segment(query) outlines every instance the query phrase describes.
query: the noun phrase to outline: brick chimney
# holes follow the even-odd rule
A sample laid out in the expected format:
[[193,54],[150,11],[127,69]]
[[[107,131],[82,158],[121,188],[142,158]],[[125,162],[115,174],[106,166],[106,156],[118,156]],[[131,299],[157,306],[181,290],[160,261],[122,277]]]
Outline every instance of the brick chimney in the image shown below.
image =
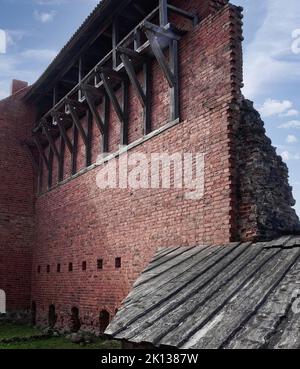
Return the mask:
[[28,87],[28,83],[24,81],[18,80],[13,79],[12,81],[11,88],[11,95],[13,95],[20,91],[21,90],[27,87]]

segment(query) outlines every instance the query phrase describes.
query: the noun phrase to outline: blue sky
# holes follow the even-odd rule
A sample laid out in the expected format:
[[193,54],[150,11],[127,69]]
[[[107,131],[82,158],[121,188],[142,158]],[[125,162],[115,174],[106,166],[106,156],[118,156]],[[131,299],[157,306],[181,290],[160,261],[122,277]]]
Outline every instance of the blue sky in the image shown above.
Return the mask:
[[[244,7],[244,80],[245,84],[244,95],[255,102],[255,106],[261,113],[266,125],[267,132],[277,150],[283,157],[290,169],[290,182],[294,189],[294,195],[298,202],[295,208],[300,215],[300,107],[299,94],[300,70],[299,66],[300,58],[300,0],[232,0],[233,3]],[[5,30],[7,37],[7,45],[6,54],[0,54],[0,98],[6,97],[9,93],[10,81],[14,78],[22,79],[32,83],[43,71],[57,53],[87,16],[97,4],[98,0],[0,0],[0,29]]]

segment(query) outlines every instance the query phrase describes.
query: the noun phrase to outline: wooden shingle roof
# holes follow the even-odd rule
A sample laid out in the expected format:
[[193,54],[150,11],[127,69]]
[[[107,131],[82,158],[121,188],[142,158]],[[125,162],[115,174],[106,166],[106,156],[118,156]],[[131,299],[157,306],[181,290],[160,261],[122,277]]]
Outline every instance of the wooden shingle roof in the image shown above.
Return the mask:
[[165,249],[158,252],[150,264],[137,281],[117,315],[105,333],[117,339],[137,343],[150,343],[158,347],[165,345],[184,349],[221,348],[300,348],[300,236],[285,236],[275,241],[254,244],[248,243],[235,243],[228,245]]

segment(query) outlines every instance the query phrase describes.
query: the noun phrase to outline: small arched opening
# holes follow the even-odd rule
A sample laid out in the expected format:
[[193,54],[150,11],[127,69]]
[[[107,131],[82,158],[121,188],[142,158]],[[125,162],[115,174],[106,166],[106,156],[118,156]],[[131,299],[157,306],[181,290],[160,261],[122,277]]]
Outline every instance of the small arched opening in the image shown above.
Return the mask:
[[77,307],[73,307],[71,310],[71,328],[70,326],[71,332],[75,333],[79,331],[81,326],[81,324],[79,314],[79,309]]
[[49,307],[48,318],[48,324],[50,328],[54,328],[55,325],[57,320],[56,310],[54,305],[50,305]]
[[109,313],[105,310],[102,310],[100,313],[99,317],[99,321],[100,333],[103,334],[108,326],[110,321],[110,317]]

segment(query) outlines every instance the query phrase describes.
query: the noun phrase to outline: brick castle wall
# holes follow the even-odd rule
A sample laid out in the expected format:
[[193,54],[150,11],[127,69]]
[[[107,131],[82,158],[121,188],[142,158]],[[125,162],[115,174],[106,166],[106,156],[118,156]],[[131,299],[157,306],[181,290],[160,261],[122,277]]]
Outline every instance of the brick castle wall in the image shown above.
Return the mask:
[[[221,2],[179,1],[181,8],[188,8],[206,16],[208,11],[207,4],[218,4],[217,9],[209,8],[211,14],[204,19],[181,40],[179,51],[181,119],[180,123],[136,147],[130,152],[163,153],[189,152],[205,154],[205,196],[199,200],[186,200],[184,191],[179,189],[163,190],[98,189],[96,182],[97,173],[101,167],[96,168],[40,196],[36,203],[37,225],[37,244],[34,251],[32,281],[32,300],[36,301],[39,321],[46,323],[49,305],[55,305],[58,316],[57,326],[67,326],[69,322],[71,308],[75,306],[80,309],[80,316],[84,326],[99,326],[99,311],[107,310],[112,317],[131,286],[157,249],[177,245],[217,244],[231,242],[236,236],[236,213],[233,150],[233,126],[239,113],[240,88],[242,81],[241,58],[241,18],[239,9]],[[152,113],[153,129],[161,128],[169,118],[168,86],[157,64],[153,63],[153,92]],[[132,89],[130,89],[130,107],[129,139],[130,143],[142,137],[142,110]],[[112,107],[110,113],[110,127],[109,148],[112,153],[119,148],[120,126]],[[93,151],[93,163],[99,153],[101,139],[94,124]],[[77,159],[78,171],[84,167],[84,145],[79,138],[79,155]],[[67,153],[65,163],[66,178],[70,172],[70,158]],[[115,269],[115,260],[120,256],[122,263],[121,269]],[[97,259],[103,259],[103,270],[97,270]],[[57,162],[52,171],[56,182]],[[87,266],[86,270],[82,270],[83,261]],[[74,267],[69,272],[69,262]],[[60,272],[56,271],[60,263]]]
[[19,81],[14,81],[12,90],[14,94],[10,97],[0,102],[0,288],[6,292],[7,310],[25,310],[30,308],[30,302],[32,255],[34,240],[34,188],[33,171],[31,163],[22,142],[25,138],[29,137],[33,126],[34,118],[33,111],[21,101],[25,91],[19,91],[27,86]]

